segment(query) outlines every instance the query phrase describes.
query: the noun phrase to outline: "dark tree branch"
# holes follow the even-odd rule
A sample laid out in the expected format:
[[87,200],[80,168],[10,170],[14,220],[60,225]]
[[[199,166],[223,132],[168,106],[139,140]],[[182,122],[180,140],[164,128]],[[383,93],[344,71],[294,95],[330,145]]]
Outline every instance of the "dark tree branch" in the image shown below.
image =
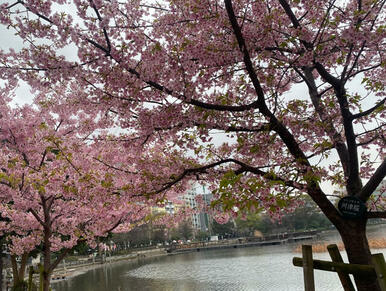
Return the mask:
[[44,227],[47,225],[45,223],[33,209],[29,209],[28,211],[32,214],[39,223]]
[[61,119],[56,127],[55,127],[54,131],[57,132],[62,124],[63,123],[63,119]]
[[[249,104],[236,106],[213,104],[203,102],[193,99],[188,100],[190,101],[186,101],[186,103],[197,106],[204,109],[214,110],[219,111],[240,112],[255,109],[259,108],[258,107],[258,101],[253,102]],[[188,99],[185,97],[184,95],[184,99]]]
[[195,168],[185,169],[181,174],[174,178],[169,182],[165,184],[164,185],[164,186],[157,190],[153,193],[151,194],[158,194],[168,189],[174,185],[175,185],[181,181],[186,177],[193,174],[200,173],[204,173],[209,169],[213,168],[220,165],[232,161],[229,159],[225,159],[227,160],[223,160],[210,164],[200,167]]
[[6,9],[10,9],[15,6],[22,3],[21,1],[16,1],[15,3],[11,4],[10,5],[6,7]]
[[92,63],[98,60],[99,59],[92,59],[92,60],[78,64],[76,63],[67,67],[60,66],[56,67],[37,68],[35,67],[27,68],[29,67],[14,67],[4,66],[0,66],[0,69],[9,69],[25,71],[44,72],[52,70],[61,70],[65,68],[68,68],[73,69],[78,67],[87,65]]
[[[351,77],[352,77],[351,75],[354,70],[355,66],[356,67],[365,47],[366,41],[364,41],[362,45],[360,50],[356,56],[352,65],[347,74],[345,70],[344,71],[341,76],[342,76],[342,80],[345,80],[345,82]],[[348,63],[346,67],[345,65],[345,68],[348,67]],[[351,52],[351,47],[350,49],[350,54]]]
[[340,133],[338,132],[331,119],[329,118],[325,108],[320,101],[321,99],[318,93],[316,84],[315,79],[312,73],[312,68],[303,68],[304,74],[301,74],[301,76],[305,81],[308,87],[310,97],[314,107],[321,121],[326,124],[326,129],[337,151],[346,177],[350,174],[348,170],[349,166],[349,157],[347,148],[342,138]]
[[335,88],[339,88],[341,87],[340,83],[341,83],[339,79],[335,77],[327,71],[323,65],[318,62],[315,62],[315,67],[320,75],[321,75],[321,77]]
[[26,9],[32,13],[33,13],[40,18],[44,19],[44,20],[53,25],[54,25],[54,22],[52,21],[47,17],[41,14],[36,11],[31,10],[31,8],[23,1],[18,1],[18,3],[22,4]]
[[311,167],[305,155],[299,146],[293,135],[289,131],[276,117],[268,108],[265,102],[265,95],[261,86],[257,75],[254,69],[246,44],[234,13],[232,5],[231,0],[224,0],[226,7],[230,23],[231,23],[235,36],[239,45],[240,50],[243,54],[244,61],[246,68],[248,74],[255,89],[258,98],[256,102],[259,110],[263,115],[269,119],[272,129],[280,136],[281,140],[285,143],[287,147],[290,152],[298,162],[300,164],[306,167]]
[[62,152],[64,157],[66,160],[79,175],[81,175],[81,172],[80,171],[73,163],[68,157],[60,148],[59,144],[57,142],[53,142],[58,149]]
[[366,134],[368,134],[372,132],[376,132],[381,130],[382,129],[386,126],[386,123],[382,124],[378,126],[377,127],[370,130],[365,131],[360,133],[355,136],[359,137],[362,136]]
[[287,15],[290,19],[295,28],[301,27],[300,26],[300,24],[298,20],[293,12],[291,8],[286,0],[279,0],[279,1],[281,5],[285,11]]
[[85,40],[97,48],[103,51],[104,53],[105,51],[106,56],[109,56],[110,54],[109,50],[103,46],[92,40],[88,38]]
[[381,107],[385,104],[386,100],[386,98],[384,98],[384,99],[371,108],[365,111],[355,114],[354,114],[351,116],[352,120],[360,118],[368,115],[375,111],[377,109]]
[[386,144],[386,140],[384,136],[383,135],[379,135],[377,134],[375,135],[371,138],[365,141],[358,143],[357,146],[360,147],[368,145],[374,141],[380,138],[384,141],[385,145]]
[[[111,43],[107,33],[106,28],[103,27],[103,32],[106,42],[107,46],[107,50],[109,56],[110,55],[111,49]],[[92,7],[96,14],[99,21],[102,22],[103,20],[100,14],[93,1],[91,0],[90,2]]]
[[[301,26],[299,21],[296,17],[291,8],[287,0],[279,0],[279,2],[295,28],[299,28]],[[300,41],[307,50],[311,50],[313,46],[312,43],[310,43],[304,40],[300,39]]]
[[386,218],[386,211],[376,211],[372,212],[368,212],[366,215],[367,218],[370,219],[382,218]]
[[355,195],[359,192],[362,187],[362,183],[359,174],[359,165],[357,145],[352,120],[352,115],[349,108],[349,104],[347,98],[346,92],[344,88],[334,88],[336,97],[338,101],[343,122],[348,152],[349,160],[349,165],[347,180],[347,184],[346,188],[349,195]]
[[47,153],[47,149],[45,149],[42,155],[42,158],[39,165],[39,171],[41,169],[44,163]]
[[51,221],[50,225],[52,226],[55,221],[62,216],[63,216],[63,214],[59,214],[55,216],[54,216]]
[[250,57],[249,52],[247,47],[239,25],[235,16],[231,0],[224,0],[225,4],[228,15],[229,20],[232,26],[232,28],[238,43],[240,51],[243,53],[243,58],[248,74],[251,79],[253,85],[257,94],[258,100],[259,109],[262,110],[266,106],[264,102],[264,97],[265,95],[261,86],[258,78],[255,71]]
[[272,173],[263,171],[258,168],[248,165],[240,161],[232,159],[230,159],[231,161],[232,162],[240,166],[240,168],[234,172],[237,174],[240,174],[244,172],[249,172],[260,176],[268,180],[273,181],[278,181],[283,182],[286,186],[298,189],[304,189],[304,185],[302,185],[293,181],[285,179],[279,176]]
[[[350,63],[351,58],[353,53],[354,46],[351,42],[349,50],[346,57],[345,66],[344,64],[343,69],[341,75],[341,80],[344,80],[348,78],[345,78],[348,67]],[[355,65],[355,60],[352,68],[353,69]],[[357,57],[359,58],[359,54]]]
[[123,221],[123,217],[121,218],[112,226],[107,230],[106,229],[105,233],[108,233],[112,231],[120,225]]
[[263,177],[268,180],[275,181],[279,181],[283,182],[288,186],[295,188],[299,188],[300,184],[298,185],[293,181],[287,180],[271,173],[260,170],[259,168],[250,166],[240,161],[235,159],[230,158],[228,159],[224,159],[217,162],[206,165],[201,167],[185,169],[180,175],[175,178],[170,182],[166,184],[160,189],[156,191],[157,194],[162,192],[181,181],[181,180],[190,175],[194,175],[200,173],[204,173],[208,170],[214,168],[223,164],[232,163],[236,164],[241,167],[234,172],[238,174],[245,172],[249,172]]
[[65,257],[71,249],[64,249],[61,253],[56,259],[49,267],[48,273],[50,273],[50,275],[53,271],[58,265]]
[[23,189],[25,181],[25,173],[24,172],[22,173],[21,182],[19,186],[19,191],[21,191]]
[[93,159],[99,162],[109,168],[113,169],[117,171],[123,172],[129,174],[138,174],[138,172],[133,172],[125,170],[121,168],[119,168],[115,166],[111,165],[104,161],[98,158],[93,157]]
[[370,179],[357,195],[362,201],[366,202],[383,180],[385,178],[386,174],[386,158],[377,169]]
[[11,188],[12,188],[12,186],[9,182],[1,181],[0,180],[0,184],[3,185],[7,186]]
[[[219,125],[215,125],[207,126],[206,124],[202,124],[198,122],[196,122],[193,124],[197,127],[204,126],[209,129],[214,130],[222,130],[226,132],[250,132],[254,133],[263,132],[268,132],[272,130],[271,125],[272,124],[267,123],[260,125],[261,126],[251,128],[238,126],[224,126],[223,124]],[[157,130],[161,130],[172,129],[169,127],[167,128],[154,128]],[[182,125],[178,124],[180,125],[176,125],[176,127],[181,127]]]

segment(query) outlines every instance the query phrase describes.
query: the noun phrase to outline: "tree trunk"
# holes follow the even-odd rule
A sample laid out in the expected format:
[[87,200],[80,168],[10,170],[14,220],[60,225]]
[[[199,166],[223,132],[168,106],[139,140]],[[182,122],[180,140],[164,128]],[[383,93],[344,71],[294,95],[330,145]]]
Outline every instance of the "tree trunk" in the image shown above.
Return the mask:
[[50,199],[45,198],[42,193],[41,197],[44,216],[43,231],[44,235],[43,242],[43,252],[44,256],[43,267],[43,291],[49,291],[50,287],[50,282],[52,270],[51,269],[51,244],[50,239],[52,235],[52,225],[50,213],[54,197],[48,198]]
[[2,246],[0,246],[1,250],[0,251],[1,251],[0,256],[0,291],[4,290],[3,289],[3,253]]
[[29,253],[24,253],[23,255],[22,253],[20,265],[18,272],[19,274],[18,273],[19,280],[21,280],[23,281],[25,277],[25,273],[28,260],[29,256]]
[[[353,264],[357,264],[372,265],[371,254],[368,242],[366,235],[366,226],[367,220],[365,219],[352,220],[344,219],[344,220],[340,227],[337,227],[342,239],[348,256],[349,262]],[[355,283],[358,291],[381,291],[381,290],[376,278],[369,278],[365,276],[361,276],[357,275],[359,276],[354,276]]]
[[25,281],[24,280],[26,267],[29,256],[29,253],[24,253],[23,255],[22,253],[20,265],[19,267],[17,261],[17,256],[15,255],[11,255],[11,261],[13,276],[13,288],[16,290],[21,290],[23,289],[25,285]]
[[43,291],[48,291],[50,290],[50,286],[51,272],[48,271],[44,269],[43,272]]
[[50,286],[51,272],[50,270],[51,266],[51,256],[50,243],[49,239],[51,235],[51,231],[45,231],[44,242],[44,252],[43,271],[42,277],[43,281],[43,291],[49,291]]
[[12,268],[13,278],[13,286],[16,286],[18,284],[19,280],[19,275],[18,268],[17,264],[16,255],[11,255],[10,258]]

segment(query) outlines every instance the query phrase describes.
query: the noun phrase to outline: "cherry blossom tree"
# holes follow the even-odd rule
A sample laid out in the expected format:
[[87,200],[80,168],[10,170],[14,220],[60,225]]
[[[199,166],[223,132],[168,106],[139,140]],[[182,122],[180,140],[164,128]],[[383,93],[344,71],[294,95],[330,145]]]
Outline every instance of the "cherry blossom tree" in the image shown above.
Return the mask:
[[[383,180],[386,172],[385,149],[385,25],[384,0],[354,0],[338,1],[284,0],[266,1],[232,0],[116,1],[59,1],[10,1],[0,6],[1,23],[14,31],[24,42],[24,47],[1,51],[1,75],[13,84],[17,78],[23,79],[39,92],[49,89],[56,94],[39,94],[40,102],[56,103],[66,100],[69,110],[93,112],[111,126],[124,128],[137,137],[126,141],[126,148],[158,144],[169,145],[163,152],[173,158],[173,148],[195,155],[196,159],[184,159],[174,174],[153,177],[159,193],[189,178],[205,179],[211,186],[219,206],[232,213],[236,209],[267,209],[272,216],[280,216],[281,208],[296,208],[299,193],[307,193],[339,231],[351,263],[372,264],[366,234],[367,219],[386,216]],[[344,188],[345,195],[368,204],[364,216],[354,219],[343,216],[328,197],[334,194],[325,183]],[[380,290],[374,279],[356,277],[357,290]],[[68,50],[77,54],[68,56]]]
[[[97,147],[93,144],[87,144],[84,139],[77,116],[63,120],[43,111],[39,111],[29,106],[13,109],[3,105],[0,122],[2,146],[0,158],[1,171],[0,178],[0,212],[2,217],[1,232],[7,234],[9,248],[13,258],[14,281],[15,286],[24,280],[25,267],[30,252],[41,246],[43,257],[43,290],[49,290],[50,278],[53,271],[70,250],[80,242],[85,242],[92,246],[96,246],[96,239],[105,236],[110,232],[117,229],[124,230],[130,229],[130,223],[136,223],[145,217],[149,211],[148,203],[136,203],[126,195],[121,194],[125,191],[117,187],[114,179],[120,179],[104,165],[95,159]],[[18,254],[23,259],[18,269],[15,258]],[[59,252],[57,258],[52,262],[51,252]]]

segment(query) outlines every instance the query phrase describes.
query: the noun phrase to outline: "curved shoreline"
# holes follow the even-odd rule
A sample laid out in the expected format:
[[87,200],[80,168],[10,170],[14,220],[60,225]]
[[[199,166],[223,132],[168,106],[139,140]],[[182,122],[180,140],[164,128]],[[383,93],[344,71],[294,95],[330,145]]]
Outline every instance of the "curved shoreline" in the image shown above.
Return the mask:
[[155,249],[157,250],[141,251],[134,254],[119,256],[106,257],[106,261],[102,263],[98,262],[87,264],[82,264],[70,266],[64,269],[62,267],[55,270],[54,271],[51,278],[51,283],[54,283],[69,279],[83,274],[91,270],[103,267],[120,262],[139,259],[147,258],[151,258],[165,256],[167,255],[166,251],[159,249]]

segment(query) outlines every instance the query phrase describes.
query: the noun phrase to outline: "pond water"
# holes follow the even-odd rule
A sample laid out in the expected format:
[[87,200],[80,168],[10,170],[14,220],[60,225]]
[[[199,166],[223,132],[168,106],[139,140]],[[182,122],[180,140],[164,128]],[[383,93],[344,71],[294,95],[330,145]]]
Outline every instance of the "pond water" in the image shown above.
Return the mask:
[[[138,260],[108,264],[67,280],[52,284],[55,291],[127,291],[131,290],[140,291],[144,290],[155,291],[191,291],[195,290],[216,291],[293,291],[304,291],[302,269],[292,265],[292,257],[301,255],[293,252],[293,244],[284,246],[254,247],[195,252]],[[316,290],[342,291],[342,288],[336,273],[315,270]],[[315,253],[313,258],[330,260],[327,253]],[[385,225],[375,229],[376,236],[384,236]],[[375,251],[382,252],[386,255],[386,249]],[[344,253],[343,253],[344,260],[348,261]]]

